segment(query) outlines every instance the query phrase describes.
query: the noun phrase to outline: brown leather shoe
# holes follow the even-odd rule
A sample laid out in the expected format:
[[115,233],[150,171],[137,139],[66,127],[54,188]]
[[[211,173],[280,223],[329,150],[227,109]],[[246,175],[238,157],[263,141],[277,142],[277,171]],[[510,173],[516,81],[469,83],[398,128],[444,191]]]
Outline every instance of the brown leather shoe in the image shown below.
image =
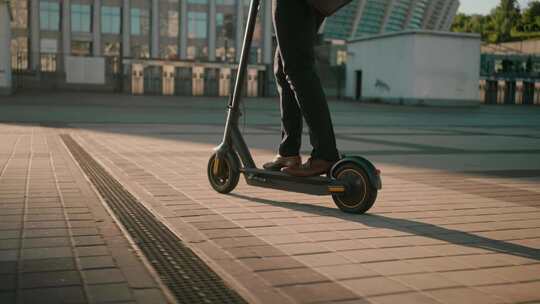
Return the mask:
[[285,157],[278,155],[273,159],[275,160],[272,161],[264,164],[263,167],[265,170],[276,171],[280,171],[282,168],[287,167],[296,167],[300,166],[301,162],[301,157],[299,156],[293,156]]
[[307,162],[297,167],[284,167],[281,171],[294,176],[301,177],[308,177],[321,175],[326,173],[332,166],[336,162],[332,162],[321,159],[310,158]]

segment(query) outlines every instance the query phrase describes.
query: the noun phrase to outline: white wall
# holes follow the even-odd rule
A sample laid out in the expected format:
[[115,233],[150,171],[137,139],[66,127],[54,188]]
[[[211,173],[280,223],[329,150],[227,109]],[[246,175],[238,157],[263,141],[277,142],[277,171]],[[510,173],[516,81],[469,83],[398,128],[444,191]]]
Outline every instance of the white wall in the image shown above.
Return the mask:
[[[354,99],[356,91],[356,70],[363,70],[363,85],[362,94],[364,98],[398,99],[415,100],[448,100],[479,101],[480,38],[475,36],[433,32],[411,32],[400,34],[386,35],[349,43],[349,56],[347,64],[347,73],[346,96]],[[376,86],[377,82],[382,85]]]
[[[388,98],[396,96],[408,96],[412,95],[413,79],[408,75],[413,68],[413,62],[410,55],[414,46],[413,41],[406,36],[398,36],[388,39],[369,40],[349,45],[348,49],[349,55],[347,63],[346,97],[355,97],[356,89],[356,71],[361,69],[363,73],[362,90],[362,95],[366,97],[375,97]],[[377,82],[384,86],[376,86]],[[389,88],[384,87],[385,83]]]
[[11,69],[11,65],[10,44],[11,40],[10,25],[10,21],[7,4],[2,0],[0,0],[0,94],[5,94],[11,92],[12,79]]
[[480,40],[475,39],[446,36],[416,35],[414,38],[415,42],[414,55],[414,86],[413,97],[420,99],[442,99],[465,100],[479,100],[480,56]]
[[105,84],[105,59],[102,57],[87,57],[67,56],[66,59],[66,82],[76,84]]

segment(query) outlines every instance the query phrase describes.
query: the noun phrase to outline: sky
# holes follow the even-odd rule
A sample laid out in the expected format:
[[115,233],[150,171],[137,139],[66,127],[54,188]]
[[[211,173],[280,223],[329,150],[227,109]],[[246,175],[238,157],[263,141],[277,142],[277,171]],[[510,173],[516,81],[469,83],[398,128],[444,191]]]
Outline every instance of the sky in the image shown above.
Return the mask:
[[[461,5],[458,11],[468,14],[486,14],[490,12],[492,8],[496,7],[501,0],[460,0]],[[527,3],[531,0],[517,0],[522,8],[527,6]]]

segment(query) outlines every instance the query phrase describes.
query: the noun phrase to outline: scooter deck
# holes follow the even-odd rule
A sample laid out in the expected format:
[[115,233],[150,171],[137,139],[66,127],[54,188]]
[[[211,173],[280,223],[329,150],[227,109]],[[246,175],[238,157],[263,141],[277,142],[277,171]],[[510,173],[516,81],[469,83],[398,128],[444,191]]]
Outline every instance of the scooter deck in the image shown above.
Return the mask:
[[346,184],[340,181],[330,178],[321,176],[311,177],[296,177],[281,172],[265,170],[253,168],[244,168],[240,171],[245,175],[246,181],[249,185],[287,191],[316,195],[327,195],[343,193],[346,191]]

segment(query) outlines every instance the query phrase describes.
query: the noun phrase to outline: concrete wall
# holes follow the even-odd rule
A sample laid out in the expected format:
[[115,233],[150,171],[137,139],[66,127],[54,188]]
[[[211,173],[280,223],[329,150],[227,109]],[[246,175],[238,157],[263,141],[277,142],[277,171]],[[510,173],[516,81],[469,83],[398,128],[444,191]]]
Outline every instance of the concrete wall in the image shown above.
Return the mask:
[[414,56],[414,86],[413,97],[423,99],[436,99],[469,100],[479,101],[480,56],[480,40],[456,36],[444,36],[416,35],[414,38],[415,44],[413,56]]
[[105,84],[105,59],[102,57],[86,57],[66,56],[66,82],[76,84]]
[[411,96],[413,88],[413,79],[409,75],[409,71],[413,70],[413,62],[410,57],[404,54],[412,54],[414,45],[413,40],[406,36],[397,36],[389,39],[368,40],[364,42],[359,42],[349,45],[348,52],[346,80],[346,96],[354,99],[356,90],[356,71],[361,69],[363,73],[362,90],[362,95],[365,97],[391,98],[397,96]]
[[12,80],[11,69],[10,42],[11,42],[10,23],[10,18],[7,4],[4,0],[0,0],[0,95],[5,95],[11,93]]
[[478,87],[480,72],[480,39],[476,36],[445,33],[419,31],[421,32],[407,32],[383,35],[359,40],[349,43],[349,56],[347,64],[347,73],[346,96],[350,98],[355,98],[356,90],[356,71],[361,69],[363,73],[362,90],[362,99],[380,99],[384,101],[389,101],[409,103],[448,104],[479,103],[479,92]]

